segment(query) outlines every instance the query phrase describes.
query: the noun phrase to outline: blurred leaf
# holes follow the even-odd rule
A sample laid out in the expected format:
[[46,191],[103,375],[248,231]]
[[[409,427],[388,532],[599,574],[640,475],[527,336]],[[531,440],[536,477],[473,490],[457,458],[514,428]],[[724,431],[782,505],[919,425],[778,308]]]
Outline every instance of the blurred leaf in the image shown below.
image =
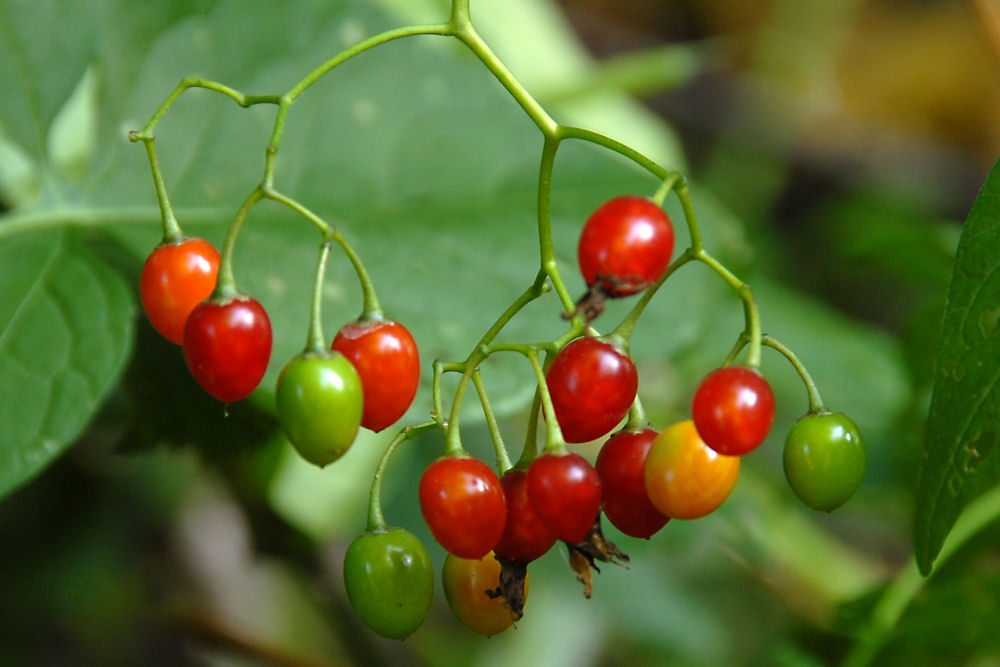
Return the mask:
[[4,279],[0,286],[0,496],[5,495],[44,468],[79,436],[117,380],[131,351],[134,306],[121,275],[70,231],[49,234],[25,234],[0,244],[0,266],[4,266]]
[[915,557],[922,573],[929,573],[945,539],[965,505],[994,484],[1000,472],[1000,448],[996,447],[1000,417],[1000,351],[997,325],[1000,318],[1000,167],[995,164],[969,215],[959,245],[942,328],[915,509]]

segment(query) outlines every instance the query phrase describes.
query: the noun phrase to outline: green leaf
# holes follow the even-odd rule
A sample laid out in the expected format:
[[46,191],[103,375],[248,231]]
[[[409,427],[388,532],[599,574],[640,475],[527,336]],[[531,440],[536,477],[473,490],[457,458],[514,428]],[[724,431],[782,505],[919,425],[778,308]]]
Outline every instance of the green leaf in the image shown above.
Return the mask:
[[1000,420],[1000,305],[1000,166],[1000,162],[992,170],[969,215],[960,240],[943,320],[916,502],[914,546],[917,563],[924,574],[929,573],[945,539],[966,504],[997,483],[1000,472],[1000,448],[996,447]]
[[73,232],[54,234],[26,234],[0,244],[0,266],[4,266],[4,280],[0,284],[0,497],[38,473],[78,437],[117,379],[130,352],[134,306],[122,277],[106,260],[81,243]]

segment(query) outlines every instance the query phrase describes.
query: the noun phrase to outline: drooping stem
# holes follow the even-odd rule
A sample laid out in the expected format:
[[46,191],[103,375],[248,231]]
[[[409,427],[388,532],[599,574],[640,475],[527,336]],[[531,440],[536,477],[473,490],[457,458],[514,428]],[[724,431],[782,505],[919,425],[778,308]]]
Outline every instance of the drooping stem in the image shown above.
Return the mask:
[[367,532],[385,532],[387,528],[381,508],[381,483],[388,463],[395,452],[402,443],[432,429],[441,428],[437,423],[432,421],[402,429],[389,444],[379,461],[374,474],[369,497],[367,528]]
[[497,466],[501,475],[512,467],[511,462],[500,432],[498,424],[489,401],[479,370],[478,369],[472,374],[472,379],[478,393],[486,421],[494,447],[497,458]]
[[809,413],[815,413],[825,412],[826,408],[817,386],[806,368],[797,356],[786,346],[776,339],[768,335],[763,335],[761,339],[762,344],[776,350],[782,354],[793,366],[803,382],[807,390],[809,405]]
[[331,246],[330,238],[325,238],[320,245],[319,257],[315,274],[310,309],[308,331],[305,351],[309,353],[321,354],[326,350],[325,338],[323,333],[321,312],[322,308],[322,296],[324,279]]
[[262,188],[255,188],[241,206],[229,228],[222,247],[217,284],[212,298],[223,300],[233,298],[239,294],[233,272],[233,256],[235,248],[235,243],[244,222],[251,209],[263,196]]

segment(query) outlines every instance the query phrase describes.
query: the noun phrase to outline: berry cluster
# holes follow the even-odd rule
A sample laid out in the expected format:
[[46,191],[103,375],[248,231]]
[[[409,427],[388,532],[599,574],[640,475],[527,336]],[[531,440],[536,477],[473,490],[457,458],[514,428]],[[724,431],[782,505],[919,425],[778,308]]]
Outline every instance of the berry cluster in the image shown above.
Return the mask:
[[[762,333],[757,305],[749,287],[705,250],[685,180],[630,148],[593,132],[554,123],[507,72],[472,28],[466,0],[454,0],[448,23],[387,31],[334,56],[282,95],[249,96],[212,81],[185,78],[142,131],[129,136],[146,144],[163,219],[164,240],[149,256],[141,277],[141,301],[155,329],[182,347],[191,373],[204,390],[224,403],[241,400],[257,388],[271,360],[272,325],[261,303],[237,290],[231,264],[236,237],[251,208],[265,198],[282,204],[312,223],[322,233],[305,346],[280,372],[275,393],[276,414],[288,439],[305,460],[323,467],[346,453],[361,426],[377,432],[397,422],[412,404],[421,375],[417,344],[404,326],[385,317],[360,258],[337,228],[274,186],[275,161],[289,105],[323,74],[372,46],[417,34],[452,35],[493,72],[545,134],[538,198],[539,271],[529,286],[490,326],[464,361],[433,363],[431,420],[401,429],[389,443],[373,475],[366,532],[351,543],[344,560],[345,589],[358,616],[377,634],[402,640],[419,628],[431,605],[435,579],[426,549],[412,533],[386,524],[379,494],[388,462],[401,444],[431,430],[445,435],[445,452],[421,473],[418,496],[422,515],[433,537],[448,554],[442,572],[446,598],[454,614],[472,630],[489,637],[521,619],[529,589],[527,567],[561,541],[568,546],[570,564],[590,597],[594,563],[628,559],[602,532],[602,515],[626,536],[649,539],[671,520],[698,519],[721,507],[737,483],[741,458],[763,444],[774,422],[775,397],[759,369],[762,347],[774,349],[793,365],[806,386],[810,408],[788,433],[784,453],[785,474],[792,489],[807,506],[828,512],[845,502],[859,486],[865,465],[865,445],[856,426],[846,416],[828,411],[805,367],[784,344]],[[262,180],[236,214],[220,253],[205,241],[184,236],[172,213],[155,154],[155,125],[180,93],[192,86],[216,90],[243,105],[274,104],[279,106]],[[675,271],[693,260],[709,266],[742,300],[746,324],[728,357],[702,380],[693,395],[690,417],[658,431],[649,424],[638,397],[639,375],[628,350],[631,333],[658,289]],[[585,140],[619,153],[663,180],[653,197],[617,196],[596,209],[583,225],[577,248],[579,269],[588,289],[577,301],[569,295],[555,262],[549,216],[551,178],[556,150],[564,139]],[[537,385],[524,446],[517,462],[510,461],[479,372],[483,362],[494,354],[517,353],[532,365]],[[361,316],[342,327],[329,345],[319,324],[326,262],[333,244],[339,245],[355,269],[365,299]],[[497,344],[497,334],[530,302],[554,291],[568,329],[554,341]],[[475,386],[496,452],[497,469],[469,455],[460,441],[461,406],[470,381]],[[662,202],[675,193],[683,210],[691,246],[674,258],[675,230]],[[634,304],[618,325],[602,334],[594,324],[609,299],[634,298]],[[570,445],[606,439],[593,465]],[[461,375],[447,412],[440,379],[448,372]],[[536,442],[544,424],[544,445]]]

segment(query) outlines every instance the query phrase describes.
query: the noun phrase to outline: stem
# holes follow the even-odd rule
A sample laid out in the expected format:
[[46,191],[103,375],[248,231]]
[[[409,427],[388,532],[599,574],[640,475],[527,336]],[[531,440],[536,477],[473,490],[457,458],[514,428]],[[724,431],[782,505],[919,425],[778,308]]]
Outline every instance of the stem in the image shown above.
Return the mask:
[[542,271],[548,276],[566,312],[574,311],[574,302],[565,285],[558,270],[552,239],[551,228],[551,194],[552,174],[555,158],[559,145],[559,140],[547,136],[544,141],[539,171],[537,207],[539,247]]
[[235,297],[238,293],[232,267],[233,256],[236,240],[240,230],[249,212],[253,207],[264,195],[262,189],[258,187],[251,192],[237,213],[226,235],[222,248],[217,284],[212,296],[216,299],[223,300]]
[[177,241],[184,235],[176,219],[171,206],[155,147],[155,138],[142,139],[150,162],[150,167],[161,215],[163,234],[163,243],[169,243]]
[[529,349],[527,355],[535,371],[538,384],[538,393],[546,421],[546,438],[545,451],[558,453],[566,450],[566,444],[559,424],[555,414],[543,368],[534,349]]
[[654,296],[662,285],[677,269],[691,261],[694,257],[689,249],[670,264],[663,274],[655,283],[645,290],[633,307],[609,335],[616,336],[627,344],[633,332],[635,325]]
[[560,126],[528,92],[506,67],[474,29],[469,16],[467,1],[453,3],[451,26],[453,30],[452,34],[468,47],[496,78],[540,130],[547,139],[556,137]]
[[497,457],[497,465],[501,476],[512,467],[507,450],[504,444],[498,425],[497,421],[493,412],[478,369],[472,374],[472,379],[478,393],[488,427]]
[[864,667],[873,661],[910,603],[933,574],[968,541],[988,525],[1000,518],[1000,487],[995,487],[969,504],[955,524],[939,554],[936,569],[926,579],[921,576],[913,558],[902,568],[878,602],[869,617],[867,625],[863,628],[854,647],[842,663],[843,667]]
[[694,251],[694,259],[700,261],[708,266],[724,279],[727,284],[736,291],[743,302],[745,319],[745,332],[749,340],[748,352],[744,362],[747,366],[755,368],[759,367],[761,354],[761,327],[759,311],[751,289],[750,285],[744,282],[703,249]]
[[288,207],[304,217],[316,226],[325,236],[339,245],[347,257],[355,271],[362,288],[363,298],[363,310],[359,320],[377,320],[383,317],[382,309],[372,282],[359,256],[340,231],[334,226],[328,223],[301,203],[274,190],[264,186],[264,196]]
[[629,417],[624,429],[630,431],[639,431],[645,428],[649,425],[649,421],[646,416],[645,411],[637,394],[629,410]]
[[325,350],[325,338],[323,333],[321,317],[322,297],[322,289],[331,246],[330,238],[326,237],[320,245],[320,249],[314,281],[309,318],[308,331],[305,351],[309,353],[322,354]]
[[797,372],[805,385],[808,394],[809,408],[809,413],[815,414],[816,413],[825,412],[826,408],[819,391],[816,385],[808,371],[799,359],[788,347],[781,343],[776,339],[768,335],[763,335],[761,339],[761,343],[778,351],[790,362]]
[[389,444],[378,463],[374,474],[369,499],[367,529],[369,533],[385,532],[387,528],[381,508],[381,482],[387,466],[390,459],[401,444],[410,439],[431,429],[440,428],[439,423],[431,421],[402,429]]

